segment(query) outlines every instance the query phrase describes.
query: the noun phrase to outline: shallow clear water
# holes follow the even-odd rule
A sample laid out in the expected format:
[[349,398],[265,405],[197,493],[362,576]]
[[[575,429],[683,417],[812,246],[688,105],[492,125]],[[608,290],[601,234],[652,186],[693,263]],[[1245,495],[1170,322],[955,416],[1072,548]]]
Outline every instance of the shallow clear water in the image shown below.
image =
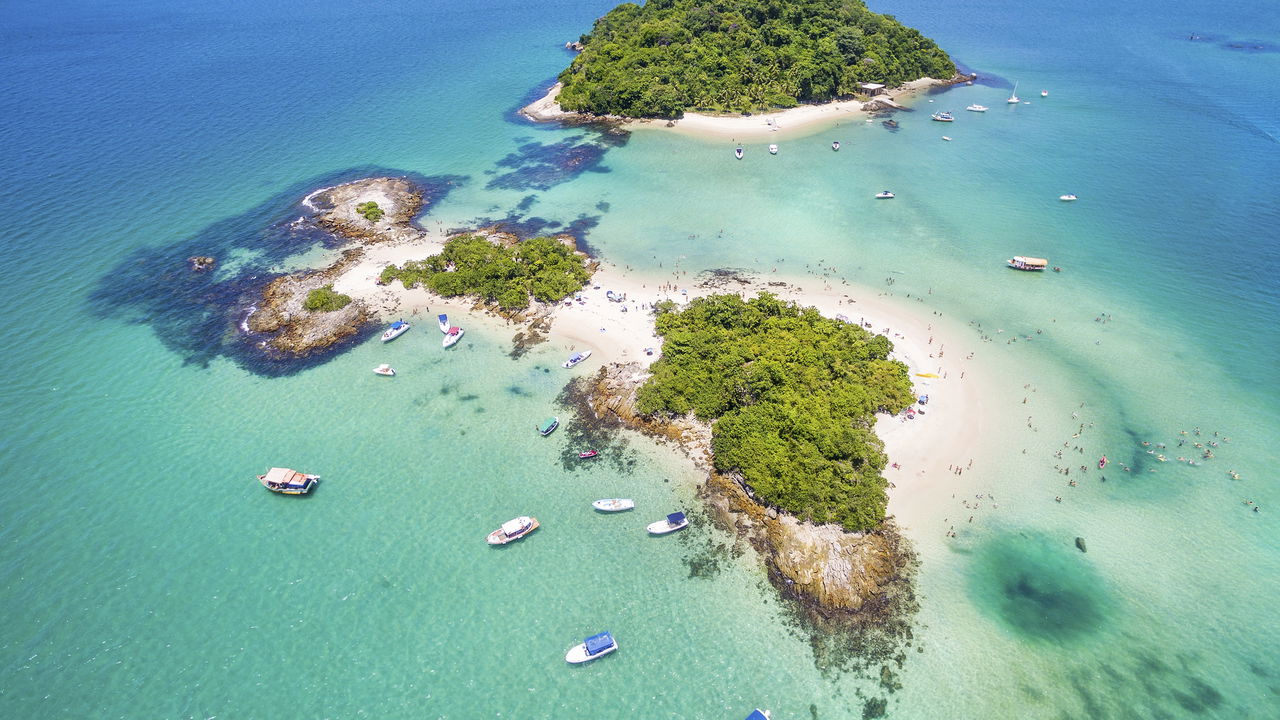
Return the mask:
[[[874,3],[937,40],[984,81],[917,101],[897,132],[860,122],[780,139],[777,157],[755,142],[737,163],[730,144],[644,130],[610,143],[590,131],[530,126],[510,116],[571,58],[558,48],[611,6],[608,2],[445,4],[241,3],[180,7],[143,1],[10,6],[0,45],[0,168],[13,190],[0,199],[1,277],[12,307],[0,320],[2,395],[0,708],[7,717],[413,716],[442,717],[740,717],[759,704],[779,717],[860,717],[868,699],[886,699],[889,717],[1269,717],[1279,688],[1275,483],[1280,390],[1277,220],[1276,77],[1280,32],[1266,3],[1207,8],[1194,4]],[[565,378],[555,347],[508,359],[509,333],[478,327],[445,355],[425,322],[389,346],[367,337],[327,362],[291,369],[254,362],[221,310],[260,274],[324,254],[314,238],[289,227],[310,189],[375,171],[412,172],[436,191],[424,223],[458,227],[485,218],[584,228],[593,251],[650,279],[726,266],[801,278],[821,264],[845,280],[940,313],[973,338],[1001,328],[981,354],[1002,380],[985,404],[998,410],[984,462],[906,528],[921,555],[919,624],[890,693],[874,667],[867,677],[826,669],[753,557],[705,522],[673,538],[646,538],[642,526],[675,509],[697,510],[694,475],[672,450],[627,437],[599,463],[572,463],[574,424],[545,439],[532,426],[554,412]],[[1176,443],[1195,427],[1230,437],[1203,466],[1154,462],[1139,441]],[[320,471],[326,482],[307,499],[266,496],[252,478],[273,463]],[[1053,470],[1062,441],[1131,465],[1070,487]],[[623,650],[592,666],[568,669],[560,658],[569,646],[601,628],[615,632]],[[481,538],[505,518],[534,513],[544,526],[524,542],[494,551]],[[1064,271],[1037,277],[1003,270],[1004,257],[1043,254]],[[634,496],[639,509],[617,517],[592,514],[590,500]],[[195,253],[219,256],[219,274],[192,280],[181,261]],[[975,102],[992,107],[943,128],[926,115]],[[962,513],[976,517],[954,541],[942,533]],[[970,494],[994,495],[1000,507],[969,510]],[[402,372],[390,381],[368,371],[383,361]],[[1014,79],[1028,106],[1003,103]]]

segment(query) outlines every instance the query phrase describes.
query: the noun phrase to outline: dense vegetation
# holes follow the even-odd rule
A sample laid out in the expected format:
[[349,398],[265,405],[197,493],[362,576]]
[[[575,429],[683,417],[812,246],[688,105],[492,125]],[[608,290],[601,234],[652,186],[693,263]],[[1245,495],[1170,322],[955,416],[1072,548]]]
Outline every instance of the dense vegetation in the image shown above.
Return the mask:
[[368,220],[372,222],[377,222],[385,215],[385,211],[379,207],[376,201],[367,201],[356,206],[356,212],[362,215]]
[[581,37],[585,49],[559,77],[564,86],[557,100],[567,110],[638,117],[680,117],[686,109],[744,112],[770,107],[792,107],[799,102],[824,101],[857,93],[860,81],[894,85],[923,77],[950,78],[956,73],[954,63],[934,42],[890,16],[870,12],[861,0],[649,0],[642,6],[625,2],[597,20],[590,34]]
[[321,288],[315,289],[309,292],[304,302],[304,309],[311,311],[318,311],[329,312],[341,309],[352,301],[351,297],[334,291],[333,285],[329,284]]
[[506,248],[476,235],[463,235],[448,240],[441,253],[419,262],[407,262],[403,267],[389,266],[380,275],[384,284],[398,278],[407,289],[421,285],[442,296],[472,295],[507,310],[521,309],[528,306],[532,297],[543,302],[554,302],[566,297],[583,287],[590,277],[583,258],[557,239],[548,237],[531,238]]
[[764,292],[748,302],[732,294],[697,299],[679,312],[672,303],[660,304],[656,330],[665,338],[662,358],[653,365],[653,376],[639,391],[637,407],[641,412],[694,413],[701,419],[713,422],[714,465],[719,472],[739,472],[760,500],[817,523],[836,522],[851,530],[871,530],[883,521],[886,505],[883,445],[873,431],[875,411],[898,412],[914,400],[906,366],[887,357],[893,347],[888,339],[845,322],[825,318],[812,308],[801,309]]

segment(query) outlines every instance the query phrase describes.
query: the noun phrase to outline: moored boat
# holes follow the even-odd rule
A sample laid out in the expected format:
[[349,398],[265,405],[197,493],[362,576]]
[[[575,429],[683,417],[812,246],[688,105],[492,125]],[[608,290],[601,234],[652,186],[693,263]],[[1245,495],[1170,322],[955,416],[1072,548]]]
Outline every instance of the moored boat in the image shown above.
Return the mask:
[[498,529],[487,535],[487,542],[491,545],[503,545],[522,538],[540,527],[538,521],[535,517],[527,516],[521,516],[506,522]]
[[395,376],[395,370],[388,364],[383,363],[373,369],[373,373],[384,376]]
[[741,147],[737,147],[734,152],[735,156],[739,160],[743,158],[744,153],[744,149]]
[[989,108],[985,106],[976,103],[968,106],[966,108],[967,111],[978,112],[986,112]]
[[438,324],[440,329],[442,333],[447,333],[451,327],[449,323],[447,314],[438,314]]
[[1066,194],[1059,196],[1059,200],[1066,202],[1078,200],[1078,196],[1074,194]]
[[837,151],[840,149],[841,145],[839,141],[833,141],[831,146],[833,151]]
[[320,479],[319,475],[304,474],[287,468],[272,467],[265,475],[257,476],[264,487],[273,492],[282,494],[297,495],[305,494],[311,491]]
[[573,664],[578,664],[597,659],[618,649],[618,644],[608,631],[587,638],[580,644],[573,647],[566,653],[565,660]]
[[451,347],[454,345],[461,339],[465,331],[460,327],[453,326],[449,328],[448,332],[444,336],[442,340],[442,347],[447,348]]
[[1019,82],[1015,81],[1015,85],[1010,97],[1006,100],[1010,104],[1017,104],[1021,102],[1020,98],[1016,94],[1018,83]]
[[387,342],[398,337],[410,329],[410,325],[402,320],[397,320],[391,324],[387,330],[381,335],[381,342]]
[[652,523],[647,526],[647,530],[650,534],[657,535],[667,534],[682,529],[688,525],[688,520],[683,512],[678,512],[667,515],[666,519]]
[[1042,271],[1046,269],[1048,265],[1047,259],[1021,256],[1016,256],[1006,261],[1008,266],[1015,269],[1027,271]]
[[589,350],[572,353],[566,361],[561,365],[566,369],[574,367],[589,358],[593,352]]
[[552,417],[543,421],[543,423],[537,427],[541,435],[546,436],[550,435],[558,426],[558,417]]
[[604,512],[619,512],[633,509],[636,505],[632,499],[612,498],[593,501],[592,505],[594,509]]
[[1047,90],[1042,90],[1041,92],[1041,96],[1042,98],[1047,97],[1049,93],[1048,92]]
[[876,194],[875,197],[877,199],[891,199],[896,197],[894,193],[888,190],[885,190]]
[[775,155],[778,153],[778,145],[774,144],[770,144],[768,148],[769,153]]
[[579,452],[578,457],[580,459],[588,459],[597,457],[600,453],[596,450],[592,449],[587,451]]
[[954,122],[954,115],[949,111],[943,111],[931,115],[931,120],[942,122]]

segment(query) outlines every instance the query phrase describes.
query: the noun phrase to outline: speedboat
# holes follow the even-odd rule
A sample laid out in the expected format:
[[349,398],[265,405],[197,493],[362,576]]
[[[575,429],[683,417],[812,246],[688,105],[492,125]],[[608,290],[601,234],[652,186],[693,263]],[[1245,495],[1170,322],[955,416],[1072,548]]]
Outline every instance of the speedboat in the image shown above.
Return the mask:
[[832,150],[837,152],[840,148],[840,142],[838,141],[833,141],[832,144]]
[[596,457],[600,454],[597,450],[592,449],[578,453],[578,459],[588,459]]
[[583,643],[575,646],[568,651],[565,657],[566,661],[573,664],[578,664],[597,659],[618,649],[618,645],[610,633],[606,631],[585,639]]
[[562,367],[567,368],[572,368],[589,358],[593,352],[589,350],[584,350],[586,351],[572,353],[566,361],[562,363]]
[[744,153],[744,149],[741,147],[737,147],[734,152],[735,156],[739,160],[743,158]]
[[745,720],[770,720],[771,716],[768,711],[757,708],[758,709],[753,710],[751,714],[747,716]]
[[500,528],[487,535],[487,542],[491,545],[503,545],[522,538],[535,530],[540,526],[536,517],[520,516],[504,523]]
[[778,151],[778,146],[775,144],[770,144],[768,148],[769,153],[776,155]]
[[373,369],[373,373],[384,376],[395,376],[395,370],[388,364],[383,363]]
[[966,111],[979,112],[986,112],[989,108],[985,106],[978,104],[972,104],[966,107]]
[[612,499],[600,499],[592,503],[593,508],[602,512],[619,512],[633,509],[636,505],[632,499],[611,498]]
[[944,112],[935,113],[931,115],[932,120],[942,122],[954,122],[954,117],[950,111],[942,111]]
[[543,423],[537,427],[541,435],[546,436],[550,435],[558,426],[558,417],[552,417],[543,421]]
[[688,520],[683,512],[678,512],[667,515],[666,519],[652,523],[647,526],[647,530],[650,534],[657,535],[667,534],[682,529],[688,525]]
[[889,190],[885,190],[873,196],[877,199],[892,199],[897,196]]
[[264,487],[273,492],[281,494],[300,495],[310,492],[320,480],[320,476],[302,473],[286,468],[272,467],[265,475],[257,476]]
[[465,331],[460,327],[454,326],[449,328],[442,341],[442,347],[447,348],[454,346],[462,337]]
[[952,139],[951,137],[947,136],[942,136],[942,140],[947,141],[951,141]]
[[1046,269],[1048,265],[1047,259],[1021,256],[1016,256],[1006,261],[1007,265],[1012,268],[1027,271],[1042,271]]
[[1077,195],[1071,194],[1064,194],[1059,197],[1059,201],[1074,201],[1078,199]]
[[410,329],[410,325],[402,320],[397,320],[391,324],[389,328],[381,335],[381,342],[387,342],[398,337]]
[[439,327],[442,333],[447,333],[451,326],[448,320],[447,314],[438,314],[438,321]]

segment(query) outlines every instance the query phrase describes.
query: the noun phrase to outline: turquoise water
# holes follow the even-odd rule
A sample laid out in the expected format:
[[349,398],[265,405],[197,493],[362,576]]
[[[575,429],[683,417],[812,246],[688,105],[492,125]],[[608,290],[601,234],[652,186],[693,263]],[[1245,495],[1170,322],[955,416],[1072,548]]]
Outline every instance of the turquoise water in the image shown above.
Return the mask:
[[[645,130],[611,141],[590,131],[528,126],[510,115],[570,59],[560,48],[612,3],[207,4],[188,7],[138,2],[9,5],[0,32],[0,168],[14,190],[0,200],[1,281],[13,299],[0,325],[2,503],[0,712],[9,717],[741,717],[758,704],[781,718],[854,718],[884,699],[889,717],[1272,717],[1280,687],[1276,484],[1280,389],[1277,221],[1279,27],[1267,3],[1207,8],[1191,3],[872,4],[923,30],[985,80],[917,101],[897,132],[860,122],[782,138],[775,158],[758,142],[736,163],[729,144]],[[918,625],[889,691],[878,672],[836,672],[814,657],[806,632],[765,580],[753,555],[703,521],[677,537],[646,538],[642,525],[676,508],[696,512],[695,475],[672,450],[624,435],[601,462],[578,466],[574,423],[544,440],[531,425],[554,412],[566,377],[552,346],[510,360],[509,333],[476,326],[450,356],[417,328],[388,347],[366,337],[327,362],[287,367],[255,361],[223,309],[262,274],[318,256],[317,238],[290,229],[301,197],[317,186],[380,171],[414,173],[434,190],[425,222],[458,227],[483,218],[583,229],[593,251],[648,278],[729,266],[804,278],[821,261],[848,281],[940,313],[970,337],[1005,329],[980,352],[997,376],[990,456],[957,488],[999,498],[953,541],[943,537],[943,518],[970,511],[945,496],[906,528],[921,556]],[[1139,441],[1175,443],[1195,427],[1230,437],[1202,467],[1152,462]],[[1069,488],[1053,470],[1063,440],[1135,467]],[[322,472],[322,488],[304,500],[266,495],[252,477],[274,463]],[[590,667],[566,668],[561,653],[598,629],[613,630],[623,649]],[[534,513],[544,526],[524,542],[495,551],[481,541],[503,519]],[[1064,272],[1033,278],[999,266],[1012,253],[1045,255]],[[639,509],[623,516],[592,515],[587,503],[605,496],[634,496]],[[189,278],[181,260],[197,252],[228,259],[215,277]],[[992,107],[943,128],[925,116],[975,102]],[[390,361],[402,374],[390,383],[367,370]],[[1003,104],[1014,79],[1028,105]],[[899,195],[889,204],[870,198],[886,186]]]

